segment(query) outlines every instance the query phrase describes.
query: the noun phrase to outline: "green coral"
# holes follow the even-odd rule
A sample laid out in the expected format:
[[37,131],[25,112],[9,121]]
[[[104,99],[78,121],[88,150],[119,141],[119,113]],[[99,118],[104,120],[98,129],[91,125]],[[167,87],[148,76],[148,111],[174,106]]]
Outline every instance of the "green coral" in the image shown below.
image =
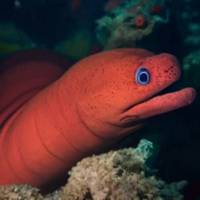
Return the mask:
[[91,33],[86,29],[80,29],[72,36],[69,38],[60,42],[56,45],[54,49],[58,52],[62,54],[67,56],[67,58],[74,60],[79,60],[89,55],[91,49],[92,41]]
[[27,34],[17,28],[14,24],[9,22],[4,22],[6,23],[0,23],[0,57],[2,57],[8,54],[16,52],[22,50],[30,49],[36,47],[36,45],[27,35]]
[[199,80],[200,74],[200,50],[192,52],[185,57],[183,61],[183,68],[184,74],[183,78],[184,82],[185,82],[191,86],[194,87],[199,90],[200,88],[200,78]]
[[[110,11],[104,16],[97,21],[97,38],[102,45],[106,49],[112,49],[118,47],[136,47],[136,43],[144,38],[153,32],[156,24],[159,23],[167,23],[169,20],[169,12],[167,9],[165,16],[161,16],[157,14],[152,13],[151,10],[155,5],[160,5],[164,8],[165,0],[151,0],[153,1],[145,0],[147,1],[141,0],[129,0],[125,1]],[[144,17],[144,25],[138,27],[135,23],[138,16]]]

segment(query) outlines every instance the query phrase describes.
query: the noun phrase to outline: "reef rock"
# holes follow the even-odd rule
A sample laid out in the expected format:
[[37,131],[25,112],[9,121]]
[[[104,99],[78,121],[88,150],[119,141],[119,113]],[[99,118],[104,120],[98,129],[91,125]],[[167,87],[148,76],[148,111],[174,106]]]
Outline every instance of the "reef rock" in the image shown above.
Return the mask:
[[69,180],[68,178],[68,183],[59,190],[45,196],[41,195],[39,190],[27,185],[22,185],[0,186],[0,200],[170,200],[182,200],[183,196],[179,191],[185,186],[186,182],[184,181],[168,184],[154,175],[154,172],[147,167],[146,162],[152,153],[153,147],[152,143],[147,140],[141,140],[137,148],[129,148],[110,152],[99,155],[86,158],[81,161],[71,170]]
[[166,199],[175,200],[181,200],[183,197],[178,190],[182,189],[186,182],[184,181],[177,183],[168,184],[151,174],[151,172],[148,168],[145,163],[151,154],[152,150],[152,143],[146,140],[142,140],[136,149],[131,148],[115,151],[111,151],[108,153],[97,156],[86,158],[79,162],[76,167],[73,168],[70,173],[70,177],[67,185],[63,188],[62,197],[63,200],[145,200],[162,200]]

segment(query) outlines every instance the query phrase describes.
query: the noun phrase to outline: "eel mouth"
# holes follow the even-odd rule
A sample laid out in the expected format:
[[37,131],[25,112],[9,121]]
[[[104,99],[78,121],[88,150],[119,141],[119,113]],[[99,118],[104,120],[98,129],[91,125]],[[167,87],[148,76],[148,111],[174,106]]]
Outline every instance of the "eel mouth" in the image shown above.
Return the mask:
[[187,88],[181,89],[177,91],[163,94],[163,91],[161,92],[157,95],[149,98],[135,105],[133,105],[125,112],[120,120],[123,123],[128,123],[138,121],[161,114],[178,109],[185,106],[190,105],[194,100],[196,96],[196,92],[195,89],[189,87]]

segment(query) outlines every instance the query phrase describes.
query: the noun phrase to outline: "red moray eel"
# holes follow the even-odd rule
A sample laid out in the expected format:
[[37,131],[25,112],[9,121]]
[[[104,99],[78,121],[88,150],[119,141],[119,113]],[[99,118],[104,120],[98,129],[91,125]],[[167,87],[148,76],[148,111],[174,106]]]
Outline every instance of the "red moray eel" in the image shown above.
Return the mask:
[[117,49],[100,53],[87,57],[74,65],[64,73],[61,66],[67,64],[52,55],[38,56],[36,52],[15,56],[9,60],[9,59],[3,63],[8,68],[0,75],[0,120],[1,124],[0,147],[0,184],[27,183],[41,188],[52,182],[59,177],[63,177],[66,173],[77,161],[86,156],[102,150],[108,147],[128,134],[133,133],[141,126],[141,120],[191,104],[195,97],[195,90],[191,88],[185,88],[175,92],[159,95],[158,93],[179,79],[180,75],[180,70],[176,58],[169,54],[164,53],[157,55],[142,49]]

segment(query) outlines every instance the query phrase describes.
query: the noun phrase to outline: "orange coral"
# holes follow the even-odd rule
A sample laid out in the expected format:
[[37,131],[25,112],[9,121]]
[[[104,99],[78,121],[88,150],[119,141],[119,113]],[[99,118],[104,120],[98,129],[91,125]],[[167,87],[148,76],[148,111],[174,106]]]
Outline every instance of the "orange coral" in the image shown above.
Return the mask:
[[134,20],[134,24],[137,26],[135,27],[142,28],[146,25],[146,19],[144,15],[140,14],[141,15],[136,16]]

